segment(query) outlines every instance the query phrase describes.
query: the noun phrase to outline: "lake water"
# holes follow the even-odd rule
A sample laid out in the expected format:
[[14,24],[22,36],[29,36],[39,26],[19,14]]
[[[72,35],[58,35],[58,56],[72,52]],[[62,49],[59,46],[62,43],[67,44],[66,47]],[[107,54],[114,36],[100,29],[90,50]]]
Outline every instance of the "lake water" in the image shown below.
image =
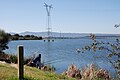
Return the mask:
[[[50,64],[52,65],[56,68],[56,72],[59,73],[61,73],[66,70],[69,65],[73,64],[77,65],[78,68],[81,68],[87,65],[88,64],[94,63],[103,68],[108,70],[109,71],[113,74],[114,74],[114,71],[111,65],[108,61],[108,60],[104,58],[99,58],[97,59],[93,56],[106,55],[106,53],[102,51],[98,51],[98,52],[94,54],[90,54],[94,52],[90,52],[86,51],[85,53],[79,53],[79,55],[76,51],[77,48],[80,48],[91,43],[93,41],[90,39],[59,39],[52,42],[46,42],[48,41],[44,42],[43,40],[22,40],[14,41],[10,41],[8,45],[9,47],[9,49],[5,52],[12,54],[17,54],[17,46],[19,45],[23,45],[24,47],[24,56],[26,57],[30,57],[34,54],[38,55],[40,52],[42,56],[42,62],[43,60],[46,64]],[[103,41],[109,41],[106,39],[99,39]],[[115,40],[116,39],[111,39],[109,40],[110,42]]]

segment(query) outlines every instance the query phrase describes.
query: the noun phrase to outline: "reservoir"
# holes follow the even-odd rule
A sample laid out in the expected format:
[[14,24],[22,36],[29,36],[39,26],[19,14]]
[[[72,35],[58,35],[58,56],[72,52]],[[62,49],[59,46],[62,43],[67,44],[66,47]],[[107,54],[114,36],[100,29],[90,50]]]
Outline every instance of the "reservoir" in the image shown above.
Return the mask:
[[[14,41],[10,41],[8,45],[9,47],[10,48],[5,51],[5,52],[11,54],[15,54],[16,56],[17,52],[17,46],[19,45],[23,45],[24,47],[24,56],[27,57],[32,57],[34,53],[37,57],[38,54],[41,54],[42,58],[42,62],[46,63],[44,64],[49,64],[54,66],[56,69],[56,73],[61,73],[66,70],[69,65],[74,64],[79,68],[81,69],[82,68],[89,64],[93,63],[94,64],[95,64],[100,67],[109,71],[114,75],[115,75],[114,69],[113,68],[107,59],[103,57],[99,58],[97,57],[102,56],[106,56],[107,52],[105,51],[97,51],[96,53],[93,51],[87,51],[84,53],[80,53],[76,52],[76,49],[79,49],[85,46],[85,45],[89,45],[93,42],[92,41],[91,39],[55,39],[54,42],[46,42],[48,41],[44,42],[43,40],[22,40]],[[99,39],[97,40],[106,42],[109,41],[109,42],[113,42],[116,40],[114,39]]]

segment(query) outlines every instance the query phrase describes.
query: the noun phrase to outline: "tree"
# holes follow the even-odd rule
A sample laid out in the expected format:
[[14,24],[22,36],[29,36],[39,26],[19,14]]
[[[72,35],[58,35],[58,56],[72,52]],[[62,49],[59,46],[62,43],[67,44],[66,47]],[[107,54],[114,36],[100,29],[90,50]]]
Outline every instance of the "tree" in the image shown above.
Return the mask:
[[17,34],[14,34],[14,36],[19,37],[21,35]]
[[2,51],[9,48],[7,45],[9,42],[9,34],[8,34],[3,30],[0,29],[0,53],[4,52]]
[[30,38],[30,35],[26,35],[23,37]]
[[13,34],[15,35],[11,36],[11,39],[14,40],[18,40],[20,36],[19,34]]
[[105,55],[107,56],[103,56],[101,57],[105,57],[112,65],[118,75],[119,79],[120,77],[120,40],[118,39],[116,39],[114,43],[112,42],[113,43],[109,42],[105,42],[97,40],[95,35],[94,34],[90,34],[90,36],[93,41],[93,43],[89,45],[83,47],[83,48],[79,51],[83,53],[87,50],[88,51],[92,51],[96,52],[102,50],[106,51],[109,53],[107,54]]

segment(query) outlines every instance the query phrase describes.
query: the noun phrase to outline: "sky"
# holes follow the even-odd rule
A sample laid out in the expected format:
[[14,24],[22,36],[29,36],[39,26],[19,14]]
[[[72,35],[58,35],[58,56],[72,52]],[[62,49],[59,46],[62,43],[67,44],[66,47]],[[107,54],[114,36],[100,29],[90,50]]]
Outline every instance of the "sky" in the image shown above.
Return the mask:
[[45,8],[44,3],[46,3],[49,5],[51,5],[51,3],[53,7],[51,10],[51,17],[50,21],[52,30],[54,32],[76,33],[105,33],[120,34],[120,28],[115,28],[114,25],[116,24],[120,24],[120,0],[0,0],[0,29],[2,29],[6,31],[7,32],[16,32],[18,33],[27,31],[38,32],[43,32],[47,31],[47,13]]

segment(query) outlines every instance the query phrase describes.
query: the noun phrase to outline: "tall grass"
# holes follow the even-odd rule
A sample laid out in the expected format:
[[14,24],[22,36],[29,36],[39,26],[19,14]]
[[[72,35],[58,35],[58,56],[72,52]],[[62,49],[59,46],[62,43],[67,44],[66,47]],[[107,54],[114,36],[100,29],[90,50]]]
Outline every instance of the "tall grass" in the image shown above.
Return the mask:
[[108,71],[100,68],[97,66],[93,64],[89,64],[91,65],[85,67],[82,69],[81,70],[77,68],[74,64],[73,64],[69,66],[67,72],[66,70],[63,74],[69,77],[73,77],[77,79],[86,80],[112,80],[110,77],[110,75]]
[[[66,76],[54,73],[55,72],[42,71],[39,69],[33,67],[25,66],[24,67],[24,80],[74,80],[76,79],[66,77]],[[0,80],[18,80],[17,71],[18,71],[17,68],[10,66],[11,64],[4,63],[0,63]]]

